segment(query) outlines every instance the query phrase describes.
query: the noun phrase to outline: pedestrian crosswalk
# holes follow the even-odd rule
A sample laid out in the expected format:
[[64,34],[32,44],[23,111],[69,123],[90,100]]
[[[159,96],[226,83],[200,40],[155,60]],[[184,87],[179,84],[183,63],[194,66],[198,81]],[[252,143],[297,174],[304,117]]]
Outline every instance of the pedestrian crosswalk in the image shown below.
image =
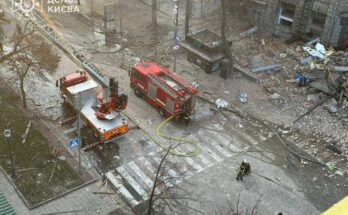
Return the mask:
[[[199,173],[233,156],[233,153],[237,151],[241,151],[241,146],[246,146],[246,143],[242,144],[242,140],[238,140],[238,145],[232,142],[236,140],[236,136],[230,138],[226,135],[222,136],[215,133],[210,135],[197,135],[196,141],[200,142],[201,148],[200,152],[197,156],[191,157],[179,157],[170,155],[166,158],[171,164],[175,163],[175,169],[173,165],[165,165],[165,173],[161,175],[161,179],[164,183],[166,187],[171,187],[182,182],[182,181]],[[107,173],[106,176],[116,189],[122,195],[129,205],[133,207],[149,199],[150,194],[154,184],[154,179],[159,165],[161,161],[161,153],[151,152],[149,154],[139,157],[116,168],[116,170]],[[161,189],[157,188],[154,193],[159,194]],[[180,150],[185,150],[186,145],[182,145]]]

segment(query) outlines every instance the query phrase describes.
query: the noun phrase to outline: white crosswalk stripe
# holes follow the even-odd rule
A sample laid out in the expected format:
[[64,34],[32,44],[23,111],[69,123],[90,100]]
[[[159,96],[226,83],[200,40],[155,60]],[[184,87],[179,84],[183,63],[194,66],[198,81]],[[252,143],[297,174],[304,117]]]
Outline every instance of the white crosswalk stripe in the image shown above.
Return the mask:
[[[199,155],[191,157],[181,157],[170,155],[166,158],[164,167],[166,172],[161,174],[160,181],[161,179],[166,187],[171,187],[181,182],[185,179],[193,176],[224,160],[233,156],[233,152],[242,150],[230,140],[239,139],[238,137],[228,137],[228,135],[218,135],[211,132],[212,135],[199,135],[197,141],[202,143]],[[134,190],[141,196],[143,201],[148,199],[149,192],[153,186],[153,181],[159,165],[161,161],[161,153],[155,152],[154,151],[146,155],[139,157],[135,160],[129,162],[117,168],[120,175],[124,178],[124,182],[128,184],[127,186],[122,185],[122,180],[115,178],[113,183],[116,183],[115,187],[117,187],[121,194],[128,200],[130,205],[138,204],[139,197],[133,197],[132,192],[135,196]],[[189,146],[184,144],[180,146],[180,150],[187,152],[193,149]],[[161,189],[156,187],[155,193],[159,194]],[[243,137],[248,135],[246,133]],[[179,174],[186,173],[183,175]],[[129,188],[130,185],[132,189]]]
[[[201,141],[211,145],[212,146],[220,153],[226,157],[231,157],[232,155],[230,152],[223,147],[220,145],[222,145],[228,148],[229,144],[231,144],[230,140],[228,140],[232,138],[227,135],[228,134],[221,135],[213,134],[215,133],[211,132],[212,136],[207,135],[202,138],[200,138]],[[198,136],[201,137],[203,137],[203,135]]]
[[120,174],[128,183],[128,184],[132,186],[132,187],[142,198],[144,200],[148,199],[148,196],[146,192],[134,179],[122,166],[121,166],[117,168],[117,170]]
[[145,158],[143,157],[141,157],[138,159],[140,163],[144,164],[146,168],[150,171],[150,175],[151,177],[155,177],[156,171],[155,167]]
[[135,206],[139,204],[139,203],[129,192],[124,186],[119,179],[116,178],[112,172],[109,172],[105,174],[108,179],[118,190],[128,201],[132,206]]
[[[230,152],[220,145],[221,144],[222,144],[226,147],[228,147],[229,143],[224,140],[225,141],[220,141],[219,142],[220,138],[216,138],[216,139],[214,142],[213,140],[209,138],[208,141],[210,141],[206,144],[210,144],[212,146],[218,151],[226,157],[230,157],[233,155]],[[215,137],[219,137],[221,136],[217,136]]]
[[184,157],[184,160],[191,166],[199,172],[203,170],[203,168],[192,159],[189,157]]
[[[167,171],[169,175],[170,176],[165,176],[166,178],[167,179],[171,178],[169,179],[171,180],[164,180],[169,183],[165,183],[170,186],[171,186],[175,185],[170,181],[175,181],[175,184],[181,182],[182,180],[183,179],[178,179],[179,176],[178,175],[173,169],[168,169]],[[158,163],[162,162],[161,161],[161,157],[160,159],[158,156],[153,156],[152,158]]]
[[209,145],[205,145],[204,149],[207,150],[207,151],[212,158],[216,161],[219,162],[223,160],[223,159],[210,149],[209,150]]
[[202,153],[202,151],[201,149],[201,153],[198,154],[196,159],[200,159],[206,166],[205,167],[207,168],[213,165],[215,163],[213,162],[212,162],[205,157]]
[[147,188],[152,188],[153,186],[153,181],[138,167],[134,161],[132,161],[128,163],[128,165],[139,178],[149,187]]
[[216,149],[217,150],[226,157],[227,157],[227,158],[232,156],[232,154],[228,151],[222,147],[218,144],[214,144],[214,145]]

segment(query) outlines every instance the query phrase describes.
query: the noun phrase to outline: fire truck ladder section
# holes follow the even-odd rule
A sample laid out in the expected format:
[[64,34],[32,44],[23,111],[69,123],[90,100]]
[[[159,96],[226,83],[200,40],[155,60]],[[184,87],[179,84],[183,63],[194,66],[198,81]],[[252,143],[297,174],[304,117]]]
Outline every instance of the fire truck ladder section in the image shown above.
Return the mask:
[[169,95],[175,99],[179,98],[178,97],[178,95],[171,89],[159,79],[156,75],[149,73],[148,76],[151,80],[154,83],[161,88]]

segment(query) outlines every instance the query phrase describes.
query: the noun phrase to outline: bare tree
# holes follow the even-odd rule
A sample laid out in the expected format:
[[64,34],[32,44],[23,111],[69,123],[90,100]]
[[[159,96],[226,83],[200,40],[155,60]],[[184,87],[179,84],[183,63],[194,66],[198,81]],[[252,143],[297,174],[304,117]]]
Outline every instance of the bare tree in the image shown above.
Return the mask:
[[232,53],[230,47],[226,38],[226,29],[227,11],[227,7],[226,0],[221,0],[222,14],[221,33],[223,45],[223,48],[224,52],[227,57],[228,61],[227,68],[226,70],[227,74],[223,74],[220,75],[224,78],[227,78],[227,75],[229,73],[233,73],[234,69],[233,64],[233,60]]
[[[31,34],[25,37],[25,44],[26,49],[19,49],[20,51],[15,53],[8,57],[8,64],[11,70],[14,71],[19,81],[20,92],[23,100],[23,107],[27,108],[26,96],[24,88],[24,85],[27,75],[31,70],[36,72],[44,70],[48,72],[54,72],[58,65],[60,58],[54,51],[51,46],[47,44],[43,38],[37,34]],[[17,44],[18,40],[24,41],[22,40],[24,32],[21,26],[17,24],[15,33],[13,34],[12,39],[14,42],[14,44]]]
[[31,35],[34,34],[35,30],[30,28],[29,26],[29,22],[28,22],[24,25],[23,29],[19,24],[17,24],[15,32],[11,39],[7,41],[4,41],[3,44],[4,44],[8,43],[12,45],[12,49],[11,51],[0,56],[0,64],[7,60],[14,55],[19,53],[29,48],[30,46],[29,44],[25,44],[25,40]]
[[228,207],[229,205],[228,214],[233,215],[257,215],[258,208],[261,201],[262,195],[262,193],[256,202],[251,208],[249,207],[245,209],[244,214],[242,209],[241,211],[240,208],[240,195],[239,193],[235,208],[232,206],[230,201],[227,198]]
[[169,147],[161,158],[158,168],[156,170],[153,187],[152,187],[148,203],[147,215],[160,214],[165,214],[169,211],[174,214],[188,214],[187,211],[190,210],[200,212],[200,211],[194,208],[189,205],[190,202],[195,202],[197,199],[190,198],[186,191],[182,188],[175,185],[175,181],[180,180],[182,182],[186,173],[182,171],[178,175],[174,176],[169,174],[168,173],[167,167],[172,167],[178,172],[180,171],[176,164],[170,161],[168,157],[173,147]]

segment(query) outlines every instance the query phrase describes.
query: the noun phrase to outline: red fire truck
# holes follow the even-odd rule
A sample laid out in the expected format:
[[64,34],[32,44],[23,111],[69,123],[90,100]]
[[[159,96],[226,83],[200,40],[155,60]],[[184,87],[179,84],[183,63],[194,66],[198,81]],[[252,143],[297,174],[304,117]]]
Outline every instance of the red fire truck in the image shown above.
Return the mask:
[[173,116],[178,119],[181,118],[188,120],[194,112],[194,99],[198,89],[186,81],[181,77],[167,68],[158,65],[152,62],[145,62],[136,65],[129,71],[130,81],[130,85],[133,89],[136,96],[144,98],[149,103],[153,106],[158,109],[160,115],[168,117]]

